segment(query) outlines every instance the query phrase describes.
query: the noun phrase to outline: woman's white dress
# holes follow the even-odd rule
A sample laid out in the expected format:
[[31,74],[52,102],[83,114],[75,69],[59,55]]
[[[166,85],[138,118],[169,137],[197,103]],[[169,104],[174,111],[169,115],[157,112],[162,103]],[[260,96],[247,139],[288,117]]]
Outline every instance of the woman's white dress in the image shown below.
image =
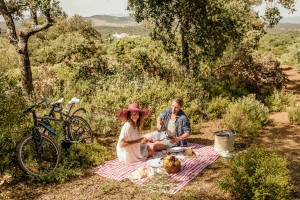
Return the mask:
[[117,148],[117,155],[120,161],[126,162],[124,163],[126,164],[130,164],[145,160],[147,159],[148,152],[147,150],[147,146],[148,145],[139,143],[133,144],[127,147],[120,147],[120,143],[123,138],[125,141],[129,141],[136,140],[141,138],[138,128],[131,126],[129,122],[126,122],[122,128],[121,131],[119,139],[117,145],[116,150]]

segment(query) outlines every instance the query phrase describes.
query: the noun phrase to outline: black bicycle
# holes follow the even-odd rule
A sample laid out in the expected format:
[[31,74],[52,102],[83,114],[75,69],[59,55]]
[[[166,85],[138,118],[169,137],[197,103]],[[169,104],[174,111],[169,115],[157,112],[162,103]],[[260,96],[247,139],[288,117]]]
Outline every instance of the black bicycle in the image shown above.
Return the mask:
[[[93,136],[91,128],[87,121],[83,118],[74,114],[83,109],[78,109],[74,112],[71,112],[72,107],[78,100],[74,100],[74,97],[69,103],[71,105],[68,111],[64,111],[61,105],[64,99],[51,103],[49,114],[44,116],[37,116],[36,113],[35,108],[49,100],[43,97],[42,100],[26,109],[23,113],[31,113],[33,118],[34,125],[31,134],[23,137],[17,146],[17,155],[19,164],[23,171],[30,175],[37,176],[48,174],[57,168],[61,158],[59,147],[55,140],[49,136],[51,134],[57,136],[59,135],[51,128],[50,121],[61,121],[65,135],[64,141],[70,143],[80,142],[93,143]],[[59,117],[56,117],[56,113],[59,113]]]
[[48,114],[41,117],[37,117],[40,121],[39,126],[43,134],[47,135],[50,133],[53,135],[57,135],[53,129],[51,128],[50,121],[58,121],[62,122],[62,127],[64,131],[65,137],[65,142],[75,143],[78,142],[88,143],[93,143],[93,133],[91,128],[87,120],[77,114],[80,112],[86,113],[86,110],[83,108],[79,108],[74,111],[71,111],[75,104],[79,103],[80,100],[75,97],[68,102],[70,106],[68,110],[64,110],[62,106],[63,98],[57,101],[50,104],[50,110]]

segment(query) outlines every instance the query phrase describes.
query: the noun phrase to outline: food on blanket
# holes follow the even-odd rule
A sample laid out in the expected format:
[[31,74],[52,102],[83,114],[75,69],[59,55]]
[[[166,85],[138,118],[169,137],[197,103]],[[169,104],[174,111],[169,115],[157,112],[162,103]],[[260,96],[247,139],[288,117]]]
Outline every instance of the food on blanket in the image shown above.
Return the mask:
[[169,160],[167,159],[165,159],[163,164],[164,166],[168,166],[169,164]]
[[138,171],[142,179],[143,178],[147,177],[147,169],[145,167],[141,167],[137,169],[139,170]]
[[199,154],[195,152],[191,149],[186,149],[185,151],[184,149],[183,155],[188,156],[193,156],[194,157],[199,156]]
[[193,154],[193,153],[192,149],[187,149],[184,151],[184,155],[187,156],[192,156]]
[[148,171],[146,167],[141,167],[131,173],[130,176],[131,179],[140,179],[144,178],[148,176]]
[[163,165],[164,165],[164,167],[168,173],[176,173],[180,171],[181,169],[181,164],[178,158],[177,159],[174,155],[170,155],[170,156],[165,157]]
[[174,163],[175,167],[176,166],[180,165],[180,161],[178,160],[177,159]]

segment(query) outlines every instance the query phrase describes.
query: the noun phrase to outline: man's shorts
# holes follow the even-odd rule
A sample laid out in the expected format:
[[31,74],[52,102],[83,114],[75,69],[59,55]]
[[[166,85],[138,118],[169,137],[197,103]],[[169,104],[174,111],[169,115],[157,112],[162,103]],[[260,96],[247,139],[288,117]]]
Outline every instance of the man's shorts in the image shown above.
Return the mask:
[[165,131],[159,131],[161,132],[155,131],[154,131],[150,133],[150,136],[154,142],[158,141],[163,142],[166,146],[166,148],[170,148],[178,145],[176,144],[178,143],[175,143],[171,144],[169,139],[168,139]]

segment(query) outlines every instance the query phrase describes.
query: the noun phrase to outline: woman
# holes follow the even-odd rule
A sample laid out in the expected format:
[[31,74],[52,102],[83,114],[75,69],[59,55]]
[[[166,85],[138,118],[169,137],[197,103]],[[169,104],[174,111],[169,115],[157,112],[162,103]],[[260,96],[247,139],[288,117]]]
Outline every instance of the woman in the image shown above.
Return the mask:
[[120,136],[116,147],[119,160],[125,162],[125,164],[130,164],[145,160],[149,157],[152,156],[154,151],[147,145],[148,140],[140,135],[140,132],[142,128],[143,120],[151,115],[151,111],[148,109],[141,109],[138,104],[132,102],[127,109],[120,110],[117,114],[117,118],[121,121],[126,121],[121,130]]

